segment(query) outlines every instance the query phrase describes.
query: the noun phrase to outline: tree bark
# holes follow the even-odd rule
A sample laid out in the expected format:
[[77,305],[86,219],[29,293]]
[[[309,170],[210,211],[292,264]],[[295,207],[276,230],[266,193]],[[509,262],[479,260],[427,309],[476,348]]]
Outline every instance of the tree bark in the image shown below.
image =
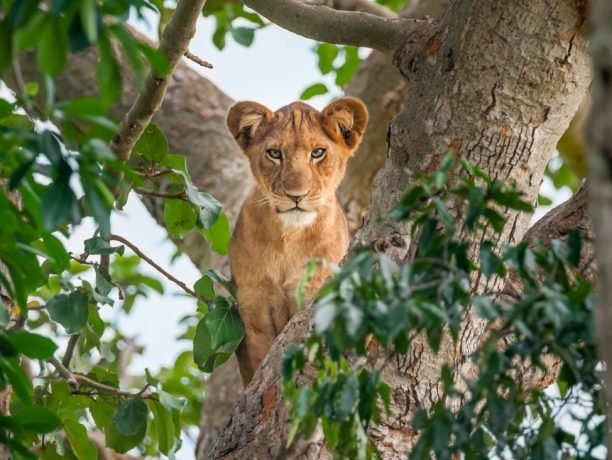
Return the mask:
[[[546,165],[557,142],[582,100],[590,82],[589,60],[582,31],[585,17],[585,2],[572,0],[549,2],[545,0],[481,2],[458,0],[452,4],[439,25],[410,36],[395,55],[395,63],[409,83],[404,109],[391,123],[386,163],[375,182],[371,205],[356,239],[402,262],[410,257],[410,243],[403,225],[391,222],[380,222],[378,218],[399,200],[409,180],[406,169],[423,172],[433,170],[448,151],[473,163],[493,177],[515,181],[527,200],[535,203]],[[284,452],[288,411],[280,397],[280,362],[284,348],[289,344],[303,341],[309,332],[311,310],[305,309],[297,314],[274,344],[262,366],[232,411],[231,419],[209,458],[271,458],[282,453],[284,458],[327,458],[321,436],[299,442],[292,453]],[[481,343],[487,324],[469,314],[457,344],[445,336],[439,354],[433,354],[421,336],[414,339],[408,356],[400,357],[382,366],[383,378],[392,388],[392,413],[371,434],[384,458],[404,458],[418,436],[409,426],[415,410],[430,407],[442,393],[438,376],[443,364],[450,364],[456,375],[469,375],[474,372],[467,358]],[[508,211],[506,224],[497,243],[516,243],[522,239],[527,228],[529,215]],[[498,279],[487,282],[475,279],[475,293],[500,290],[505,280]]]
[[[599,339],[599,352],[601,360],[605,362],[603,390],[607,401],[606,413],[609,426],[612,415],[612,349],[609,344],[609,328],[612,323],[612,151],[612,141],[609,130],[612,126],[612,4],[605,0],[593,1],[591,15],[591,47],[594,78],[592,107],[587,124],[587,133],[589,148],[588,162],[589,176],[591,183],[591,204],[599,269],[598,297],[596,315],[597,332]],[[607,431],[608,459],[612,458],[612,447],[609,431]]]

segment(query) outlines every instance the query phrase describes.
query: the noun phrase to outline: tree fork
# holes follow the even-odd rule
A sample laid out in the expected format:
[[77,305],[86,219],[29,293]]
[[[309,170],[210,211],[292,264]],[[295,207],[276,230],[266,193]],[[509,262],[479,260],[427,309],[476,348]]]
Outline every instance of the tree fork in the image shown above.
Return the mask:
[[[402,225],[378,220],[401,196],[409,180],[406,169],[423,172],[434,170],[449,149],[458,158],[468,160],[493,177],[515,181],[528,200],[535,203],[546,165],[558,140],[572,118],[590,83],[589,61],[583,34],[584,2],[565,0],[551,4],[545,1],[497,2],[493,5],[459,0],[451,4],[439,27],[423,28],[407,38],[393,60],[409,83],[404,108],[391,124],[387,160],[374,185],[372,202],[357,238],[362,244],[373,245],[400,261],[410,258],[410,241]],[[479,345],[487,324],[471,316],[464,323],[462,340],[455,344],[448,338],[443,339],[440,355],[433,354],[422,340],[415,339],[406,362],[415,365],[404,366],[393,360],[382,368],[383,380],[392,386],[392,413],[371,433],[384,458],[403,458],[419,436],[409,427],[415,410],[431,407],[441,393],[439,373],[443,364],[450,363],[458,376],[474,371],[465,366],[466,359]],[[297,314],[274,344],[261,368],[232,411],[232,418],[209,458],[240,458],[246,454],[260,458],[273,457],[284,445],[288,428],[288,411],[280,397],[280,362],[285,346],[303,341],[309,332],[311,311],[305,310]],[[507,213],[508,220],[498,243],[516,243],[522,239],[530,216],[517,213]],[[307,458],[327,457],[322,436],[303,441],[297,451]],[[478,292],[502,289],[504,280],[498,279],[489,283],[477,282]]]

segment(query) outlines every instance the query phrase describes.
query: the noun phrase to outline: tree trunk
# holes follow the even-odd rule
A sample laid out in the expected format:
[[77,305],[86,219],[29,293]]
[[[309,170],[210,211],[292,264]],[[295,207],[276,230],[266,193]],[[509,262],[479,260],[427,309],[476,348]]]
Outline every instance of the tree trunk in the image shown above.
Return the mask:
[[[591,207],[594,227],[599,270],[598,297],[596,315],[596,322],[598,329],[600,359],[605,362],[603,387],[607,402],[607,419],[609,428],[612,417],[612,349],[609,344],[609,328],[612,323],[612,142],[610,135],[612,124],[612,4],[607,0],[593,1],[591,16],[591,48],[593,60],[594,80],[591,112],[587,123],[589,176],[591,184]],[[612,446],[608,431],[608,459],[612,458]]]
[[[398,201],[409,180],[406,169],[423,172],[433,170],[448,151],[475,164],[493,177],[515,181],[527,200],[535,203],[546,165],[557,142],[582,100],[590,82],[589,60],[582,32],[586,2],[573,0],[536,0],[481,2],[458,0],[452,4],[439,25],[429,27],[408,37],[405,44],[396,52],[395,63],[409,83],[404,108],[391,124],[386,163],[374,184],[372,202],[356,239],[400,261],[409,259],[411,243],[403,225],[379,221],[379,217]],[[261,368],[232,411],[231,419],[209,458],[271,458],[280,454],[285,458],[325,458],[329,456],[320,435],[297,443],[293,452],[285,452],[288,409],[283,405],[280,393],[280,362],[285,346],[305,340],[311,327],[311,310],[305,308],[296,315],[275,342]],[[439,354],[433,354],[421,336],[415,339],[407,356],[392,360],[383,366],[383,378],[392,388],[392,413],[371,434],[384,458],[404,458],[419,435],[409,427],[415,410],[430,407],[442,393],[439,381],[440,370],[444,363],[450,364],[456,375],[469,375],[474,372],[467,358],[479,345],[487,324],[469,315],[457,344],[445,336]],[[507,222],[497,243],[516,243],[524,237],[530,215],[506,211]],[[488,282],[476,279],[475,292],[501,289],[505,280],[493,279]]]

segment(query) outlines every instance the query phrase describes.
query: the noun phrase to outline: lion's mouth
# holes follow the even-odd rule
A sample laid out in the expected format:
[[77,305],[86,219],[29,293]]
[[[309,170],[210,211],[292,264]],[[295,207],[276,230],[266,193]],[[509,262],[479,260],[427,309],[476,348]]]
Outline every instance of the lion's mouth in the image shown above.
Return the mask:
[[281,210],[277,208],[276,210],[278,214],[293,212],[308,212],[306,213],[312,212],[305,209],[298,207],[300,206],[295,206],[295,207],[287,209],[288,210]]

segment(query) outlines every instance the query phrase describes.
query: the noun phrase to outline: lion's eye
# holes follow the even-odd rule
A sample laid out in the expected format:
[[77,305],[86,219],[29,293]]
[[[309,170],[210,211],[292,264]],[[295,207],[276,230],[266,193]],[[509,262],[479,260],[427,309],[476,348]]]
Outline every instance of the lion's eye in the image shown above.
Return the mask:
[[274,149],[267,149],[266,152],[267,156],[271,159],[277,161],[282,159],[282,153],[280,150]]
[[319,148],[312,151],[311,154],[312,159],[319,159],[323,158],[326,152],[327,151],[323,148]]

